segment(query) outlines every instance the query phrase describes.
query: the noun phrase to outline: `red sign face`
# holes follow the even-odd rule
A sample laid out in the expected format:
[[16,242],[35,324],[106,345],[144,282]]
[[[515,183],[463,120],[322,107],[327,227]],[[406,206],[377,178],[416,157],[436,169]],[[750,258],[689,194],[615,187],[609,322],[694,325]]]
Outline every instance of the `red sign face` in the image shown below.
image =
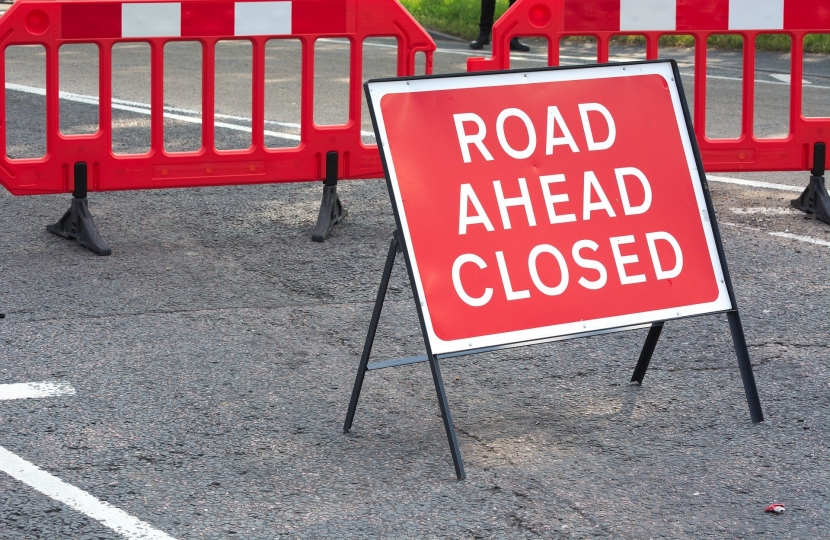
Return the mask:
[[396,207],[434,353],[447,352],[612,329],[732,308],[731,306],[670,62],[371,83],[369,88]]

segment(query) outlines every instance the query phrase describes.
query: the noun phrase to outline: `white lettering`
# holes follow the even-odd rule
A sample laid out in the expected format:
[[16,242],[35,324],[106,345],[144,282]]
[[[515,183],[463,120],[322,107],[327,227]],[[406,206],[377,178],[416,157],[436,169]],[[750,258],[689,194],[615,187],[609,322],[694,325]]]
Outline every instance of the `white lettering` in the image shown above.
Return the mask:
[[[459,235],[466,235],[467,226],[475,224],[483,224],[487,231],[491,232],[495,230],[485,211],[470,184],[461,184],[459,219]],[[467,212],[468,208],[468,203],[472,203],[477,214],[469,216]]]
[[[683,255],[679,244],[673,236],[666,232],[654,232],[645,234],[655,271],[658,280],[669,279],[676,277],[681,273],[683,265]],[[670,270],[663,270],[660,262],[655,244],[656,240],[663,240],[669,243],[674,251],[675,257],[675,267]]]
[[[601,187],[595,174],[591,171],[584,172],[584,186],[583,209],[583,220],[589,220],[591,212],[597,210],[605,210],[610,217],[617,217],[607,197]],[[592,187],[601,201],[595,203],[591,201],[591,195]]]
[[599,278],[594,281],[590,281],[581,276],[578,282],[581,286],[590,290],[597,290],[603,287],[607,281],[607,272],[604,266],[598,261],[584,258],[580,255],[580,251],[586,248],[595,251],[599,248],[598,244],[590,240],[580,240],[573,245],[572,252],[573,259],[579,267],[596,270],[599,274]]
[[[569,279],[568,267],[564,258],[561,253],[555,247],[545,244],[534,247],[529,256],[528,263],[531,278],[535,286],[544,294],[550,296],[555,296],[564,292],[568,285]],[[559,267],[561,276],[559,284],[554,287],[549,287],[542,282],[539,276],[536,261],[537,257],[544,252],[553,255],[557,260]]]
[[[567,144],[573,153],[578,153],[579,149],[557,106],[548,106],[547,125],[546,148],[546,155],[553,155],[554,146]],[[555,125],[558,123],[562,133],[562,137],[555,137]]]
[[619,237],[611,237],[610,242],[621,284],[633,284],[647,281],[645,274],[639,274],[630,276],[626,274],[624,266],[628,264],[633,264],[638,262],[638,257],[636,254],[623,256],[620,251],[620,245],[634,243],[635,241],[633,234]]
[[535,226],[536,222],[525,178],[518,178],[521,193],[521,197],[509,198],[505,198],[499,179],[493,182],[495,192],[503,225],[505,230],[512,228],[507,208],[513,206],[524,206],[528,222],[530,226]]
[[474,307],[479,307],[489,303],[493,293],[493,288],[486,288],[482,296],[477,298],[469,296],[464,289],[460,277],[460,271],[463,264],[468,263],[472,263],[483,269],[488,266],[483,259],[473,254],[463,254],[456,259],[452,268],[452,279],[456,292],[461,299],[467,304]]
[[[497,118],[497,137],[504,151],[510,156],[516,159],[524,159],[530,156],[535,151],[536,145],[536,135],[534,127],[531,120],[527,114],[521,110],[516,108],[509,108],[502,111]],[[506,139],[504,131],[504,123],[508,117],[515,117],[520,119],[524,123],[528,136],[528,142],[527,147],[523,150],[516,150],[511,147]]]
[[[652,193],[649,182],[644,174],[638,169],[632,167],[616,168],[615,173],[625,214],[630,215],[643,214],[649,209],[652,201]],[[644,202],[638,206],[632,206],[628,194],[625,182],[625,176],[635,176],[640,182],[644,191]]]
[[513,291],[512,287],[503,253],[502,251],[497,251],[496,256],[506,296],[508,301],[522,299],[530,298],[530,292],[526,290]]
[[[589,151],[602,150],[610,148],[614,143],[616,135],[616,130],[614,121],[609,111],[602,105],[598,103],[587,103],[585,104],[578,104],[578,106]],[[601,142],[596,142],[594,138],[588,114],[590,111],[599,112],[603,116],[607,124],[609,132],[606,140]]]
[[[474,144],[488,162],[494,159],[483,143],[486,133],[486,127],[482,119],[477,115],[473,113],[453,114],[454,121],[464,163],[471,163],[471,158],[469,145]],[[465,122],[474,122],[478,128],[478,132],[474,134],[466,134],[463,124]]]
[[571,214],[557,215],[554,206],[557,203],[568,202],[569,198],[567,194],[552,194],[550,191],[550,185],[554,183],[562,183],[566,181],[564,173],[554,175],[544,175],[539,177],[549,218],[551,224],[573,222],[577,219],[575,214]]

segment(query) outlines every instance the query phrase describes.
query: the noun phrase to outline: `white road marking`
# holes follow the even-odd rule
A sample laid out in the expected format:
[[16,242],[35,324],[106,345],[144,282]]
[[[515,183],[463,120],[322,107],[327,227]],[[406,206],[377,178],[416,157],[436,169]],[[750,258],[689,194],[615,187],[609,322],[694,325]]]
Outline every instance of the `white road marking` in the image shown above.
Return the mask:
[[[773,78],[788,84],[791,82],[791,74],[770,74],[769,76]],[[807,85],[811,85],[812,83],[806,79],[802,79],[802,84]]]
[[750,230],[757,231],[762,231],[762,229],[756,227],[752,227],[738,224],[726,221],[719,220],[717,224],[722,225],[733,227]]
[[[790,239],[813,244],[823,246],[830,247],[830,241],[821,240],[812,237],[797,235],[787,232],[768,232],[769,235],[779,237]],[[760,228],[742,225],[725,221],[719,221],[719,224],[748,230],[763,232]]]
[[[164,111],[165,118],[196,124],[202,124],[201,111],[165,106]],[[112,109],[147,115],[151,114],[151,104],[112,98]],[[58,96],[63,100],[97,106],[99,105],[99,97],[61,91]],[[46,89],[11,83],[5,83],[6,89],[42,96],[46,96]],[[224,122],[213,122],[216,127],[251,133],[252,127]],[[265,130],[264,135],[296,141],[302,140],[299,135],[269,130]],[[213,113],[215,118],[249,123],[253,120],[249,117]],[[301,124],[266,120],[264,124],[296,129],[301,129]],[[374,132],[366,131],[361,131],[361,136],[374,137]]]
[[708,181],[741,185],[769,189],[797,192],[800,192],[804,191],[804,187],[792,186],[790,185],[755,181],[735,178],[707,175],[706,177]]
[[830,247],[830,241],[822,240],[806,236],[795,235],[795,234],[784,232],[771,232],[767,233],[773,236],[785,238],[813,244],[823,246]]
[[729,209],[733,214],[744,215],[787,215],[798,214],[801,213],[792,208],[778,207],[761,207],[739,208],[733,207]]
[[86,492],[65,482],[0,446],[0,470],[43,494],[72,508],[99,522],[130,540],[175,540],[174,538],[108,503],[100,500]]
[[66,395],[75,395],[76,391],[68,382],[56,381],[45,381],[43,382],[20,383],[8,384],[0,384],[0,401],[7,400],[54,397]]

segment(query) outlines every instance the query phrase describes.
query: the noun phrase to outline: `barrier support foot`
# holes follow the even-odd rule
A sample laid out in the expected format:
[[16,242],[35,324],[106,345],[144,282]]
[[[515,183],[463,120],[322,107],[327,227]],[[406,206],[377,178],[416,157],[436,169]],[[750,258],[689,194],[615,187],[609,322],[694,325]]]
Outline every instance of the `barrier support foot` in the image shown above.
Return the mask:
[[317,222],[312,235],[312,240],[316,242],[322,242],[329,236],[335,225],[344,219],[348,214],[348,210],[344,208],[337,194],[338,155],[337,152],[331,151],[326,154],[326,178],[324,182],[324,191]]
[[814,146],[814,162],[809,183],[807,187],[798,199],[792,200],[792,205],[802,211],[809,214],[814,214],[817,220],[830,224],[830,196],[827,189],[824,176],[825,168],[825,143],[816,143]]
[[99,255],[111,255],[111,250],[100,234],[88,209],[87,190],[87,163],[79,162],[74,165],[74,189],[70,208],[57,223],[46,226],[48,231],[64,238],[74,240],[80,245]]

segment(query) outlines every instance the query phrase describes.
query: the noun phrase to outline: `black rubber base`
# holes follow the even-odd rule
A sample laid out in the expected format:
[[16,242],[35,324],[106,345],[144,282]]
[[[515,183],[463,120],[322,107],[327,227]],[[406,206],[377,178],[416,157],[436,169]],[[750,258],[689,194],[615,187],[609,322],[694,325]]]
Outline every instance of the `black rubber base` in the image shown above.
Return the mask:
[[80,245],[99,255],[111,255],[111,249],[102,238],[88,209],[88,199],[84,198],[72,198],[70,208],[58,222],[46,227],[49,232],[68,239],[74,240]]
[[322,242],[329,236],[335,225],[344,219],[348,214],[348,210],[344,208],[337,194],[336,185],[332,186],[324,185],[324,191],[317,223],[312,235],[312,240],[316,242]]
[[792,201],[792,206],[809,214],[814,214],[817,219],[825,223],[830,224],[830,196],[825,184],[825,178],[822,176],[811,175],[808,186],[800,196]]

